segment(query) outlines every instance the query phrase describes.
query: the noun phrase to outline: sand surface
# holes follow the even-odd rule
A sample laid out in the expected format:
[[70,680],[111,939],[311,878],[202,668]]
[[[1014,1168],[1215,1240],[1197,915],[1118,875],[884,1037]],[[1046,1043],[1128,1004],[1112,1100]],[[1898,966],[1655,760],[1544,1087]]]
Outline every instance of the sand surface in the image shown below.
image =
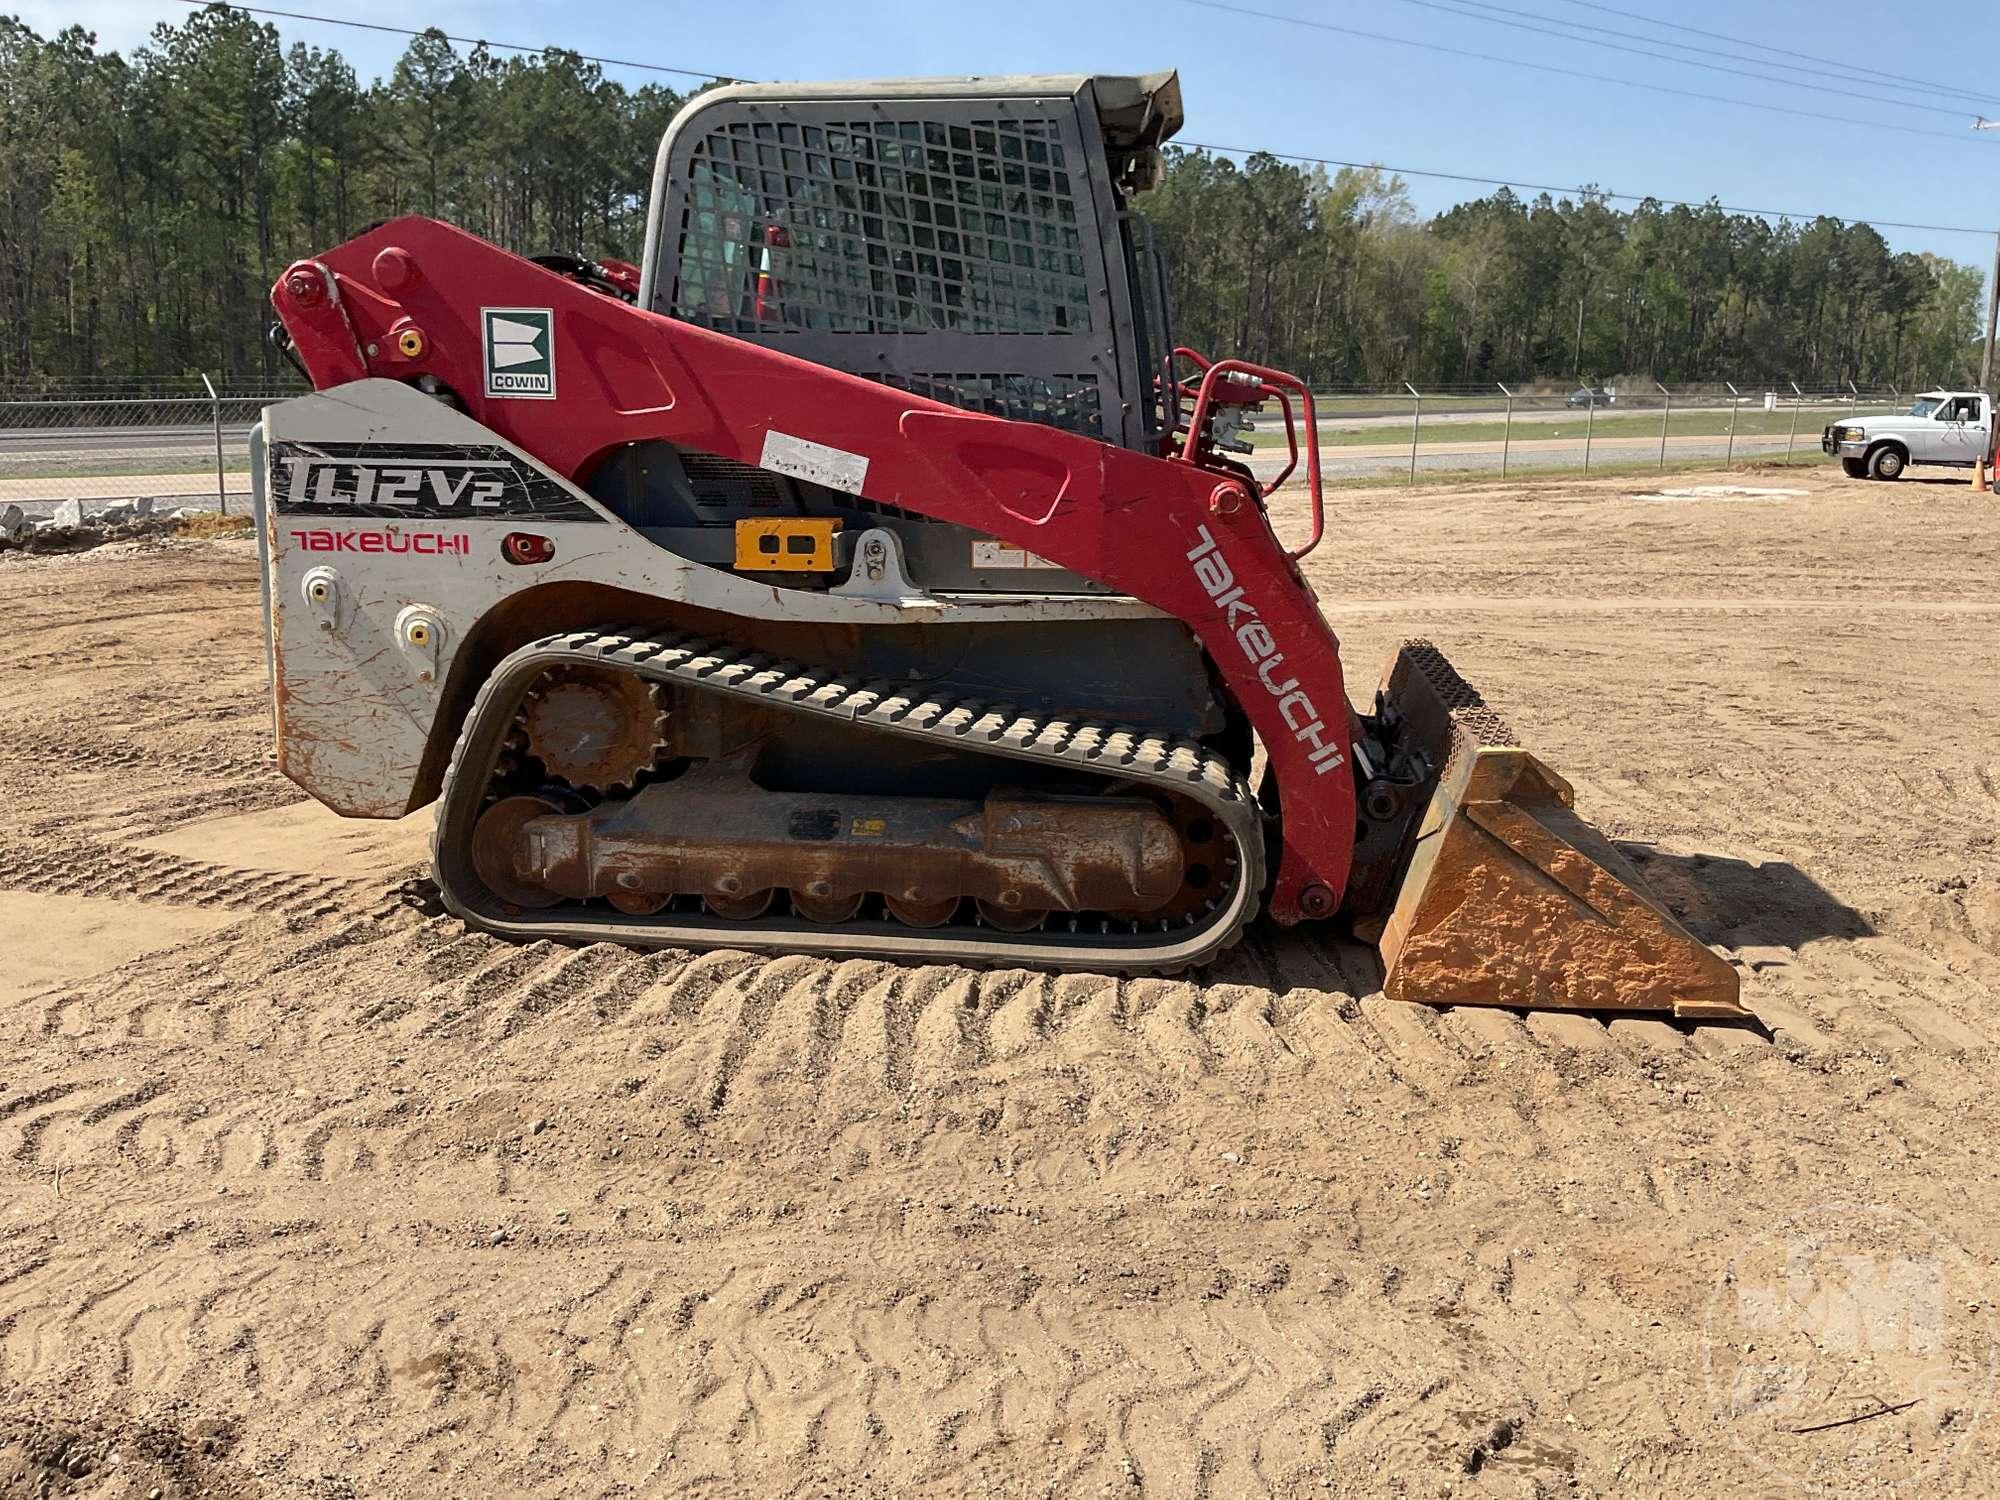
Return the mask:
[[1576,787],[1579,809],[1628,846],[1660,895],[1737,966],[1765,1030],[1394,1006],[1370,952],[1333,931],[1258,934],[1194,983],[502,944],[441,914],[421,869],[424,824],[341,825],[272,772],[253,551],[222,542],[0,563],[0,753],[11,810],[0,849],[0,1496],[1029,1494],[1534,1496],[1840,1492],[1987,1493],[2000,1458],[1991,1364],[2000,1216],[2000,850],[2000,503],[1959,482],[1871,485],[1820,472],[1774,479],[1802,497],[1641,499],[1632,480],[1341,494],[1310,570],[1361,697],[1396,639],[1428,634]]

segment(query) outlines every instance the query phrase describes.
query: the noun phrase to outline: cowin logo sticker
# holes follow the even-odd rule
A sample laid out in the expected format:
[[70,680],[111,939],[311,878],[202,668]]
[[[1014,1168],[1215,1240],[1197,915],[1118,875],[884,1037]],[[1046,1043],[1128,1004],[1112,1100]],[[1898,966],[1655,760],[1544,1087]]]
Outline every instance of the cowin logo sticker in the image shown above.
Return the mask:
[[555,358],[552,309],[543,308],[481,308],[485,395],[490,398],[553,399],[556,395]]

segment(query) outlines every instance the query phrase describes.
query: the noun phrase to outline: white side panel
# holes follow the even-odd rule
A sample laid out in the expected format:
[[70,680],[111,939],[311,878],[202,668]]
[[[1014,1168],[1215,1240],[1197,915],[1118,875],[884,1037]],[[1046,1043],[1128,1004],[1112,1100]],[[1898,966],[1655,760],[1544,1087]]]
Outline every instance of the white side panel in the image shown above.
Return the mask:
[[[395,381],[367,380],[266,408],[258,467],[279,762],[286,775],[333,809],[352,816],[397,817],[410,810],[432,725],[456,655],[482,617],[513,594],[552,583],[586,581],[740,616],[855,625],[925,622],[1141,618],[1157,613],[1134,600],[1100,597],[925,599],[917,606],[861,596],[779,588],[688,561],[660,548],[472,418]],[[502,557],[502,539],[519,530],[553,542],[552,560],[519,566]]]

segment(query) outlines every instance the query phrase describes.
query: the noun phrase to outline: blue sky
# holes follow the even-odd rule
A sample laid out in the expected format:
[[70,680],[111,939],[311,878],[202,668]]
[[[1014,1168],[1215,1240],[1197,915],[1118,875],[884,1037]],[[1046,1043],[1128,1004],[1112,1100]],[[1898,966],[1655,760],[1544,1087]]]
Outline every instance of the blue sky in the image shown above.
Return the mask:
[[[1936,225],[2000,223],[2000,132],[1975,135],[1967,128],[1975,111],[2000,119],[2000,80],[1985,101],[1927,90],[1981,89],[1979,47],[1911,47],[1881,66],[1921,85],[1870,75],[1884,49],[1874,40],[1908,26],[1936,38],[1934,15],[1845,0],[1239,0],[1242,7],[1471,53],[1452,55],[1231,12],[1188,0],[1017,0],[976,8],[930,0],[756,0],[752,4],[540,3],[500,0],[272,0],[277,7],[410,26],[770,78],[835,78],[977,72],[1181,70],[1188,111],[1183,138],[1555,185],[1593,183],[1612,191]],[[187,13],[167,0],[13,0],[14,8],[45,34],[69,22],[93,27],[103,45],[127,48],[142,42],[154,21]],[[284,38],[339,45],[366,76],[388,70],[404,39],[348,28],[275,18]],[[1698,60],[1755,76],[1735,76],[1586,44],[1582,26],[1712,49]],[[1985,267],[1992,240],[1916,229],[1883,229],[1894,249],[1930,250]],[[1817,73],[1788,72],[1774,53],[1649,25],[1644,17],[1821,58]],[[1476,185],[1410,178],[1413,199],[1427,213],[1485,191]],[[1641,83],[1836,117],[1812,119],[1646,90]],[[1508,60],[1532,62],[1568,73],[1536,72]],[[635,85],[648,75],[606,70]],[[1502,20],[1563,33],[1534,34]]]

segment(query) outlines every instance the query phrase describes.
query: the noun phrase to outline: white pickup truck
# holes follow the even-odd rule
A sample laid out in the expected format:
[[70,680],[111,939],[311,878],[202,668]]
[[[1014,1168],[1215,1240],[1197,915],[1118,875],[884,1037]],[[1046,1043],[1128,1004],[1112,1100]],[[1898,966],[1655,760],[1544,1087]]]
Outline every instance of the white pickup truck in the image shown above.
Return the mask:
[[1971,467],[1983,457],[1990,464],[1993,458],[1993,397],[1978,391],[1933,391],[1918,395],[1906,414],[1855,416],[1824,428],[1822,450],[1838,458],[1849,477],[1894,480],[1911,464]]

